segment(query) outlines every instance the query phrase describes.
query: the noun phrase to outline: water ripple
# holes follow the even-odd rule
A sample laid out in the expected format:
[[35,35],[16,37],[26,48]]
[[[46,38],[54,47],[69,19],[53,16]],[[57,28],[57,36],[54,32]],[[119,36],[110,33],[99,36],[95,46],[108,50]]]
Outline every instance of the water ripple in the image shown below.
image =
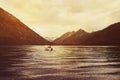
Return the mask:
[[53,46],[53,50],[54,49],[52,52],[46,51],[44,50],[45,46],[0,46],[0,65],[1,63],[0,70],[0,80],[49,80],[56,80],[54,79],[63,80],[118,80],[120,79],[119,74],[120,76],[120,47],[112,46],[68,46]]

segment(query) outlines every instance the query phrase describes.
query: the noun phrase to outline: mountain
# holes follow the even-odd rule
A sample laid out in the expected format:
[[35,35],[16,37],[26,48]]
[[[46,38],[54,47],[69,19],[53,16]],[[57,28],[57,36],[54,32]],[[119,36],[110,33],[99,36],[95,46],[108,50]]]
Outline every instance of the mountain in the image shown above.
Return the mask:
[[58,38],[54,40],[54,43],[57,44],[62,44],[64,41],[66,39],[75,33],[75,31],[71,31],[73,32],[68,32],[64,34]]
[[87,34],[90,34],[86,32],[85,31],[81,29],[76,32],[69,32],[63,35],[59,38],[58,38],[53,42],[56,44],[70,45],[78,44],[80,42],[78,40],[82,37]]
[[67,45],[71,44],[69,45],[77,45],[81,40],[82,42],[82,39],[86,37],[84,36],[89,34],[89,33],[81,29],[79,30],[75,33],[69,37],[65,39],[63,44]]
[[[57,42],[57,44],[68,45],[118,45],[119,47],[120,43],[120,35],[119,37],[120,31],[120,22],[113,24],[102,30],[96,31],[97,32],[88,33],[83,30],[80,30],[76,32],[72,35],[67,38],[64,39],[61,43]],[[58,38],[59,40],[61,39],[59,38]]]
[[50,42],[46,40],[42,37],[40,36],[29,28],[19,20],[15,17],[9,13],[4,10],[0,8],[0,45],[30,45],[35,44],[33,45],[42,44],[50,44]]

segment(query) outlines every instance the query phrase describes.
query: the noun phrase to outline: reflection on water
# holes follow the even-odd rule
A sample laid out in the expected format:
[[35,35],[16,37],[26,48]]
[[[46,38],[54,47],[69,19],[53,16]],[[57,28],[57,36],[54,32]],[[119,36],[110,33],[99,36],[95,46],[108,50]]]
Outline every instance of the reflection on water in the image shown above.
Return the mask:
[[119,80],[120,78],[120,47],[113,47],[105,46],[107,47],[101,46],[95,46],[91,47],[87,46],[53,46],[53,50],[54,49],[52,52],[46,51],[45,52],[44,46],[1,46],[0,49],[0,80]]

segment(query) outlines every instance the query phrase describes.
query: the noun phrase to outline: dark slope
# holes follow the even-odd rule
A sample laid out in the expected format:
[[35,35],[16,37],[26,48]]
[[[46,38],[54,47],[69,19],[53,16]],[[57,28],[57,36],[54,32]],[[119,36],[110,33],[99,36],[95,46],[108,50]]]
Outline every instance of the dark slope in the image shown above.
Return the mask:
[[4,10],[0,8],[0,44],[3,45],[10,45],[8,44],[15,45],[20,45],[18,44],[25,45],[29,45],[33,44],[37,45],[40,44],[49,44],[49,42],[40,36],[36,33],[30,29],[24,24],[12,15],[10,14]]
[[120,45],[120,35],[119,37],[120,31],[120,23],[116,23],[114,24],[113,24],[102,30],[95,32],[91,33],[90,35],[86,35],[87,38],[85,39],[81,42],[78,44],[89,45]]

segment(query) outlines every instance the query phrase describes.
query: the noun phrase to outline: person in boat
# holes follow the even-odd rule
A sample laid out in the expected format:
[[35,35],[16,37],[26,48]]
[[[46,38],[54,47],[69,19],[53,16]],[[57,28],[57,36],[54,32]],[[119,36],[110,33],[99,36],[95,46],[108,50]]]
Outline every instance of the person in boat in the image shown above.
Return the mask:
[[48,51],[53,51],[53,49],[50,44],[45,50]]

